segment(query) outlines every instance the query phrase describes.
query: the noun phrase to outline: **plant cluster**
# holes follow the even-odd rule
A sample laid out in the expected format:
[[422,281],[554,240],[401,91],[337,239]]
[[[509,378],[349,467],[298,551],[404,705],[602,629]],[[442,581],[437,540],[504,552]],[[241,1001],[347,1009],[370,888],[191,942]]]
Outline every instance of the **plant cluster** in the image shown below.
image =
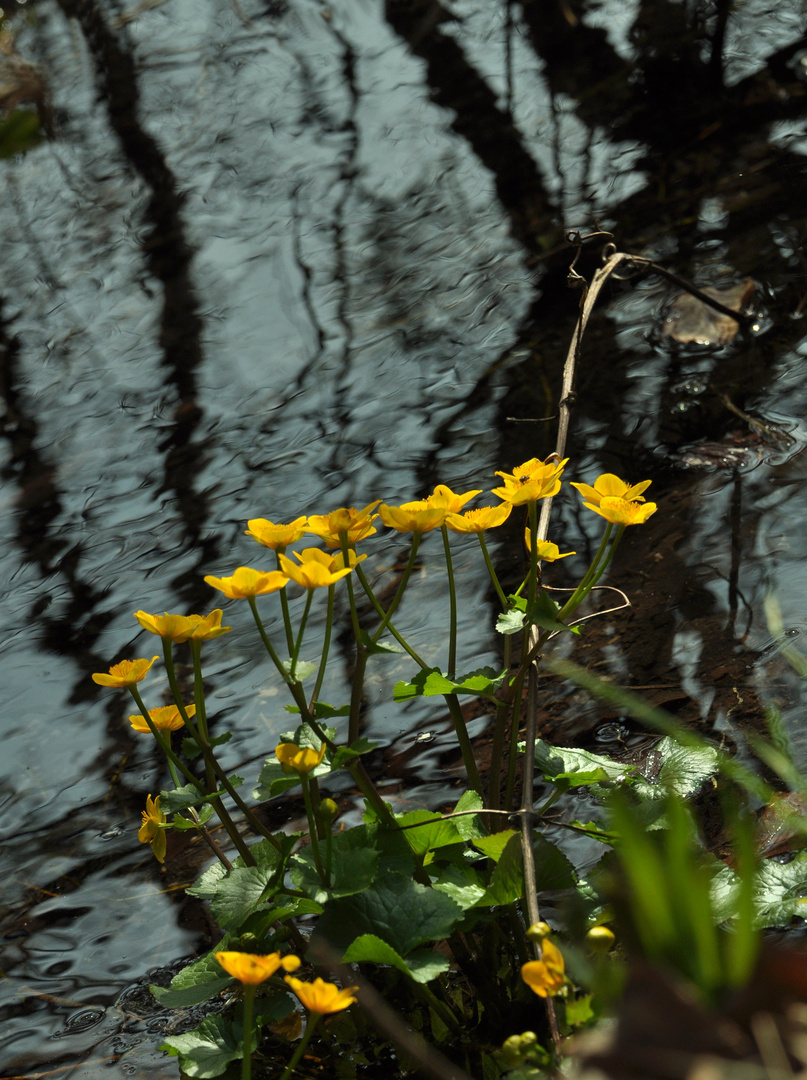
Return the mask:
[[[790,833],[805,832],[797,812],[807,799],[807,783],[795,767],[785,733],[771,716],[773,739],[756,743],[754,752],[795,791],[796,804],[779,801],[754,772],[646,702],[545,651],[557,634],[577,634],[588,617],[578,611],[594,589],[612,589],[618,610],[629,602],[620,590],[599,584],[628,526],[644,525],[658,507],[644,497],[650,481],[632,484],[610,473],[572,485],[605,527],[593,559],[573,589],[550,588],[542,568],[568,555],[547,537],[551,502],[561,490],[574,370],[586,322],[605,280],[636,257],[606,249],[606,263],[584,290],[578,327],[565,365],[556,454],[498,473],[497,505],[467,508],[481,490],[456,493],[442,484],[424,499],[391,506],[378,500],[280,524],[261,518],[248,521],[247,535],[273,554],[273,564],[204,579],[227,599],[245,601],[297,725],[282,734],[246,800],[241,778],[226,772],[216,750],[231,736],[208,716],[201,651],[229,630],[218,607],[206,615],[134,613],[143,629],[160,638],[172,703],[147,709],[138,689],[159,657],[120,661],[94,681],[130,691],[138,711],[129,718],[134,730],[153,737],[165,756],[173,786],[147,799],[138,836],[161,863],[167,858],[169,831],[196,831],[216,857],[188,892],[206,901],[224,936],[214,950],[189,964],[154,995],[168,1008],[217,1004],[194,1030],[164,1040],[186,1077],[229,1075],[241,1059],[243,1078],[278,1055],[278,1044],[297,1041],[282,1070],[282,1080],[298,1069],[321,1016],[329,1015],[326,1037],[344,1052],[335,1056],[334,1075],[352,1077],[369,1060],[368,1023],[390,1038],[400,1071],[416,1066],[437,1077],[526,1080],[553,1073],[560,1063],[564,1035],[594,1022],[618,996],[626,959],[635,954],[683,979],[704,1008],[718,1008],[728,995],[749,984],[760,949],[759,929],[803,913],[807,854],[776,864],[758,859],[748,805],[777,805]],[[433,696],[446,702],[469,785],[451,812],[394,812],[374,785],[363,758],[375,748],[361,730],[367,665],[392,653],[408,655],[417,671],[393,688],[396,702]],[[664,736],[654,749],[661,768],[652,783],[633,767],[584,750],[550,747],[536,737],[536,664],[540,662]],[[469,669],[460,666],[452,534],[473,534],[500,608],[501,666]],[[429,533],[440,533],[449,598],[444,665],[429,664],[408,641],[398,613]],[[560,824],[606,846],[604,857],[584,879],[547,834],[547,811],[571,788],[590,792],[591,819]],[[717,776],[731,797],[724,811],[734,850],[728,863],[703,850],[688,799]],[[516,512],[524,515],[527,570],[517,590],[505,593],[484,538]],[[353,654],[350,701],[331,704],[322,699],[340,591],[340,616],[351,628]],[[411,540],[404,570],[382,591],[365,570],[378,522]],[[488,769],[480,768],[459,704],[462,694],[488,699],[494,717]],[[268,830],[254,806],[293,789],[301,791],[308,827],[298,832]],[[327,789],[331,773],[347,772],[365,804],[361,823],[346,824]],[[190,647],[193,675],[192,701],[182,693],[173,656],[176,645]],[[325,604],[324,629],[313,644],[309,615],[315,603]],[[259,600],[274,593],[272,621],[262,618]],[[535,769],[550,792],[535,806]],[[308,1016],[303,1037],[297,1001]],[[291,975],[301,967],[314,979]]]
[[[562,953],[554,942],[536,935],[531,950],[520,908],[525,889],[521,837],[509,826],[519,774],[519,713],[527,674],[549,639],[562,631],[577,631],[574,614],[602,576],[627,526],[646,521],[657,507],[642,495],[650,482],[631,485],[608,473],[591,484],[575,483],[587,507],[604,519],[604,535],[590,566],[562,604],[542,581],[542,565],[564,557],[557,545],[538,535],[537,504],[558,494],[566,461],[531,459],[499,477],[498,504],[468,510],[479,489],[458,494],[441,484],[425,499],[393,506],[378,501],[277,524],[262,518],[249,521],[247,535],[274,554],[274,567],[238,567],[230,576],[204,578],[228,599],[246,601],[275,673],[285,686],[300,723],[284,734],[261,770],[251,798],[260,801],[300,787],[308,821],[307,835],[269,832],[239,790],[242,778],[226,775],[215,750],[230,736],[212,727],[206,706],[202,650],[227,631],[219,608],[205,616],[134,613],[142,628],[160,638],[173,704],[147,709],[139,689],[158,657],[122,661],[93,677],[98,684],[128,689],[139,711],[129,718],[134,730],[154,737],[165,756],[174,786],[147,800],[138,837],[161,863],[166,857],[168,830],[198,830],[217,858],[189,892],[208,901],[225,937],[214,953],[192,963],[156,996],[168,1005],[198,1004],[239,980],[246,988],[235,1019],[219,1013],[204,1020],[197,1031],[166,1040],[189,1076],[216,1076],[236,1057],[248,1063],[263,1025],[282,1021],[294,1003],[273,973],[308,950],[297,923],[317,915],[312,941],[337,949],[340,961],[381,965],[398,972],[440,1037],[476,1027],[484,1014],[486,1033],[505,1031],[511,1001],[529,1002],[529,992],[550,1000],[568,987]],[[419,670],[409,682],[397,682],[393,697],[442,696],[447,706],[469,778],[469,788],[449,817],[422,810],[396,815],[379,795],[361,759],[375,747],[361,733],[364,676],[370,659],[393,651],[407,653]],[[503,667],[458,672],[457,607],[450,534],[474,534],[502,610],[497,626],[505,642]],[[440,532],[449,592],[449,629],[445,669],[428,664],[409,643],[395,620],[426,534]],[[499,582],[484,535],[504,523],[517,507],[525,510],[528,571],[520,587],[508,597]],[[351,701],[334,705],[320,700],[335,621],[337,588],[344,588],[355,649]],[[377,531],[377,521],[410,538],[409,556],[391,600],[382,604],[365,571],[366,543]],[[495,704],[492,767],[484,782],[458,701],[462,694],[487,697]],[[532,845],[539,858],[532,891],[575,887],[575,874],[564,855],[536,831]],[[336,803],[321,792],[330,773],[347,769],[366,803],[363,823],[342,829]],[[185,701],[176,674],[174,648],[189,644],[194,672],[193,701]],[[310,662],[309,612],[320,594],[326,606],[324,634],[317,644],[318,662]],[[272,640],[259,610],[259,598],[272,594],[279,603],[279,640]],[[236,852],[222,850],[213,821],[224,829]],[[265,991],[252,1009],[256,966]],[[303,590],[302,606],[290,604],[287,589]],[[290,549],[313,535],[325,546]],[[185,732],[180,748],[172,744],[172,732]],[[482,954],[493,961],[482,979]],[[520,658],[512,659],[515,638],[520,639]],[[286,975],[286,982],[299,994],[299,982]]]

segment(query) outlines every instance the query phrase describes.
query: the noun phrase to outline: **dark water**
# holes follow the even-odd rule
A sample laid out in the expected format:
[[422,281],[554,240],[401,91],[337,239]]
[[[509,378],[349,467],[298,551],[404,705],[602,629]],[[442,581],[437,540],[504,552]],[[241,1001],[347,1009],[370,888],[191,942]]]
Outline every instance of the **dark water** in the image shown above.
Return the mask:
[[[802,624],[807,600],[805,421],[805,109],[803,3],[744,3],[724,21],[725,6],[654,2],[575,5],[572,18],[561,3],[340,3],[182,0],[134,4],[39,0],[6,8],[19,59],[0,58],[2,80],[22,60],[39,66],[54,136],[26,155],[0,162],[0,360],[2,364],[3,656],[0,777],[3,883],[1,1075],[175,1077],[176,1069],[157,1049],[166,1024],[142,986],[204,940],[205,913],[179,899],[204,857],[178,850],[164,875],[135,839],[143,799],[165,781],[147,740],[129,734],[125,701],[92,685],[89,673],[152,649],[130,615],[134,610],[207,611],[219,602],[201,580],[256,558],[243,529],[250,516],[284,520],[345,505],[420,497],[441,481],[458,490],[494,486],[494,472],[553,449],[555,398],[579,295],[566,287],[566,229],[612,228],[621,247],[653,257],[699,285],[754,279],[763,328],[721,348],[675,347],[660,335],[671,286],[654,277],[612,285],[585,343],[570,445],[569,477],[590,479],[606,469],[655,483],[660,512],[625,543],[615,575],[634,601],[633,614],[590,633],[580,657],[647,691],[686,718],[738,740],[771,695],[781,702],[804,761],[800,688],[767,645],[763,597],[776,593],[786,627]],[[234,603],[225,612],[235,631],[210,648],[211,710],[235,730],[224,761],[252,778],[289,722],[243,611]],[[368,684],[368,730],[420,780],[406,794],[438,804],[453,788],[443,770],[446,739],[433,705],[393,706],[388,691],[409,669],[390,660]],[[471,544],[457,545],[468,667],[494,661],[487,602]],[[446,597],[425,568],[401,617],[415,648],[441,662],[434,628],[444,616]],[[570,742],[618,721],[559,693],[544,722],[548,733]],[[597,531],[569,498],[558,509],[552,536],[584,556]],[[724,401],[783,430],[787,441],[758,438]],[[401,546],[389,536],[374,544],[381,564],[394,566]],[[500,555],[508,566],[520,559],[515,526]],[[332,672],[331,701],[345,698],[343,674]],[[590,276],[600,247],[578,265]]]

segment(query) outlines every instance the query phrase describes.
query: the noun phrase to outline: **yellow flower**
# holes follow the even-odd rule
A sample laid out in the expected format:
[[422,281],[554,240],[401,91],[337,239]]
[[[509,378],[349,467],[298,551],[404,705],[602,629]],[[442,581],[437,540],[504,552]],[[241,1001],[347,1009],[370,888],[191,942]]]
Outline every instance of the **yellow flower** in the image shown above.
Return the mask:
[[167,844],[165,830],[160,827],[166,821],[166,817],[159,808],[160,799],[159,795],[154,801],[150,794],[147,798],[146,810],[142,812],[142,824],[138,832],[139,842],[151,844],[154,856],[161,864],[165,858]]
[[485,507],[466,511],[462,514],[450,512],[447,514],[445,523],[448,528],[454,532],[467,534],[474,533],[479,534],[487,529],[497,527],[506,521],[512,510],[512,503],[501,503],[498,507]]
[[565,983],[565,966],[563,957],[559,949],[549,940],[544,940],[542,944],[542,959],[538,961],[531,961],[522,965],[521,974],[523,980],[538,996],[545,997],[556,995]]
[[312,983],[303,981],[286,975],[284,980],[300,1000],[304,1007],[311,1012],[323,1014],[333,1013],[344,1010],[357,1000],[353,993],[359,988],[355,986],[341,989],[334,984],[326,981],[319,977]]
[[571,486],[575,487],[587,502],[598,506],[603,497],[615,497],[630,501],[645,502],[642,493],[651,484],[650,480],[644,481],[632,486],[613,474],[607,473],[599,476],[593,486],[577,482],[571,482]]
[[608,521],[619,526],[625,526],[645,523],[648,519],[657,509],[657,504],[650,502],[632,502],[622,498],[603,495],[598,506],[592,503],[584,502],[585,507],[602,516]]
[[143,628],[154,634],[181,644],[189,639],[204,640],[215,638],[229,631],[231,627],[221,625],[222,609],[214,609],[207,617],[194,614],[188,616],[170,615],[166,612],[164,616],[152,615],[141,610],[133,614]]
[[289,774],[295,772],[302,776],[306,775],[316,768],[323,760],[326,749],[324,742],[318,751],[308,747],[302,748],[295,743],[283,742],[276,747],[275,754],[284,772]]
[[[546,540],[539,540],[537,544],[538,561],[555,561],[576,554],[576,552],[570,552],[561,554],[557,545]],[[531,549],[531,540],[529,526],[525,530],[525,543],[528,553]]]
[[443,525],[447,512],[445,508],[429,505],[425,499],[402,504],[398,507],[382,504],[379,508],[379,514],[384,524],[400,532],[414,532],[421,533],[430,531]]
[[335,558],[320,549],[310,548],[300,553],[294,553],[300,565],[296,564],[281,552],[278,556],[283,573],[290,579],[307,589],[329,586],[351,572],[351,568],[338,565]]
[[347,564],[348,569],[353,569],[357,564],[363,561],[368,557],[366,553],[359,555],[351,547],[348,551],[348,558],[346,564],[343,551],[336,554],[332,564],[335,570],[343,570]]
[[205,582],[231,599],[246,598],[271,593],[285,587],[288,583],[288,577],[279,571],[262,572],[248,567],[238,567],[231,576],[221,578],[210,575],[204,577]]
[[448,513],[459,513],[463,506],[474,497],[481,493],[481,489],[470,491],[460,495],[455,493],[445,485],[437,485],[432,495],[427,497],[425,501],[428,506],[434,508],[442,508]]
[[109,674],[103,673],[93,673],[92,680],[99,685],[120,688],[131,687],[142,680],[158,658],[156,654],[150,661],[146,659],[124,660],[110,667]]
[[280,968],[288,972],[298,969],[302,961],[295,955],[282,956],[279,952],[266,955],[260,955],[236,951],[220,951],[215,954],[215,958],[227,973],[246,985],[257,985],[267,980]]
[[345,534],[349,546],[353,547],[359,541],[378,532],[371,524],[379,515],[371,513],[381,500],[376,500],[359,510],[352,508],[342,508],[325,515],[312,515],[305,531],[321,538],[329,548],[340,548],[342,544],[341,534]]
[[[148,714],[157,730],[164,731],[172,731],[177,730],[184,725],[184,721],[176,704],[148,710]],[[143,733],[151,733],[144,717],[140,714],[128,716],[132,727],[136,731]],[[188,716],[194,716],[196,709],[195,705],[188,705],[184,707]]]
[[251,536],[262,545],[275,550],[283,550],[289,545],[300,539],[305,533],[306,516],[302,516],[287,524],[276,524],[264,519],[252,519],[248,521],[248,528],[244,533]]
[[493,494],[514,505],[521,505],[543,498],[554,496],[560,490],[561,482],[560,478],[568,458],[559,462],[555,460],[543,462],[535,457],[524,463],[509,474],[497,470],[496,475],[502,476],[504,486],[493,490]]

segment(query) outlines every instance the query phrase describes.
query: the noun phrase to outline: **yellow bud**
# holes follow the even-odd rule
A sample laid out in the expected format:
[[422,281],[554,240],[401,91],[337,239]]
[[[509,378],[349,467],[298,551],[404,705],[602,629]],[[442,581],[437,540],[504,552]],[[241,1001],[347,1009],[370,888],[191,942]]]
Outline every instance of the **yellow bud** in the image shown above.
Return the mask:
[[552,930],[548,923],[544,921],[540,921],[531,925],[526,932],[527,939],[533,942],[541,942],[551,935]]
[[338,812],[338,806],[334,800],[329,798],[323,798],[320,804],[318,812],[318,816],[321,822],[326,826],[330,825]]
[[585,939],[586,943],[591,951],[598,953],[604,953],[609,951],[615,944],[615,935],[607,926],[599,925],[591,928],[587,933]]

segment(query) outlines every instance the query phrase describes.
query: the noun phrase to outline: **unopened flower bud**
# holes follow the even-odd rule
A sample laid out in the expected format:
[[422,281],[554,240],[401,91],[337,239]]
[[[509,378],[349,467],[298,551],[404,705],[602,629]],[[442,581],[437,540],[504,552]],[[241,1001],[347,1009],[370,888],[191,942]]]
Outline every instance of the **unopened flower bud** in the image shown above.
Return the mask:
[[615,934],[606,926],[602,925],[598,925],[591,928],[585,936],[585,940],[590,950],[596,953],[604,953],[609,951],[615,943]]
[[544,921],[540,921],[531,925],[526,932],[526,938],[532,942],[541,942],[551,935],[552,930],[548,923]]
[[338,805],[333,799],[325,798],[321,802],[318,811],[318,817],[321,823],[326,827],[330,825],[338,812]]

